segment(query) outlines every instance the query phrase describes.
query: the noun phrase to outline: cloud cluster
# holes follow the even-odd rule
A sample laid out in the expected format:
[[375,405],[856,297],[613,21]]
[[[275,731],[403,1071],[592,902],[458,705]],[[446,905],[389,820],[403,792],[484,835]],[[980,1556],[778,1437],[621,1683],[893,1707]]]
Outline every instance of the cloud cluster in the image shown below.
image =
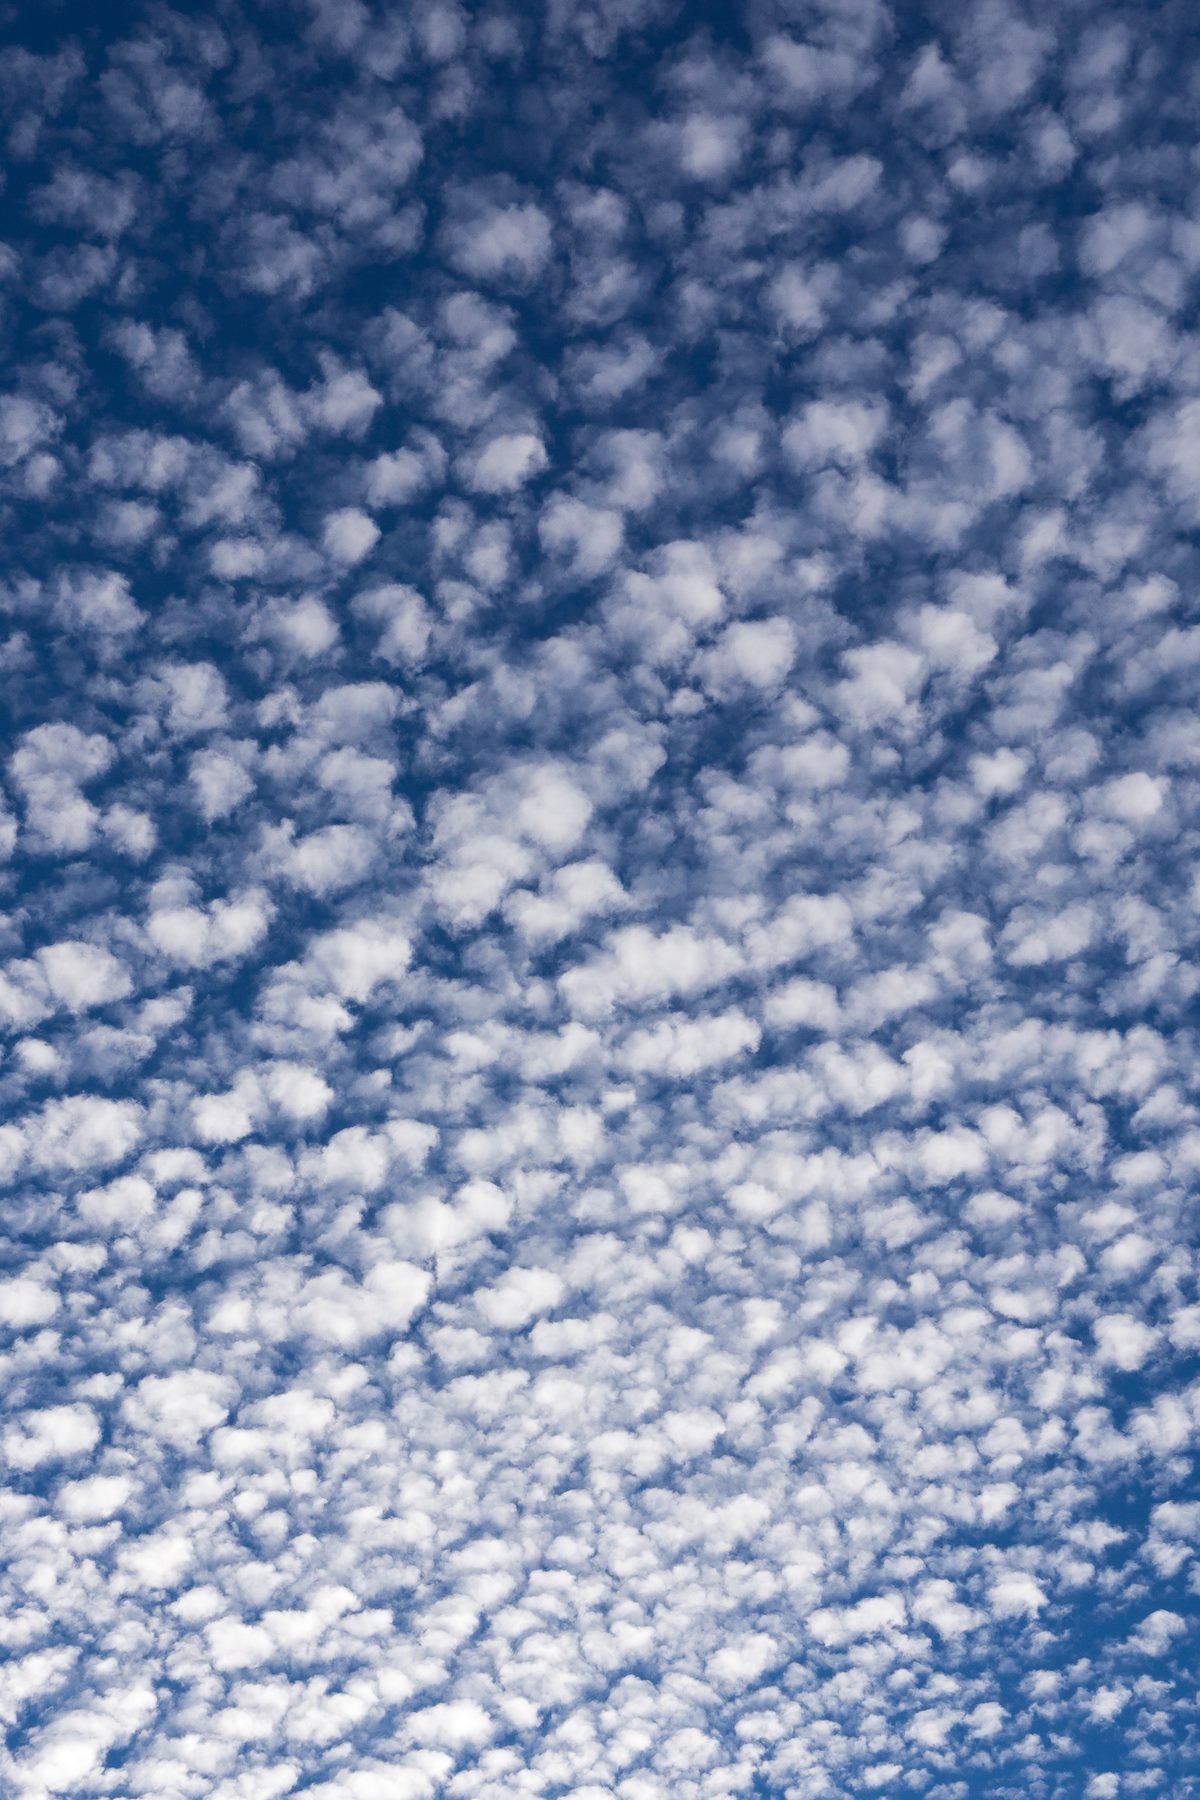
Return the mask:
[[1200,441],[1193,28],[1184,8],[772,0],[731,10],[614,0],[518,8],[444,0],[245,0],[204,18],[156,5],[82,27],[15,14],[4,24],[0,676],[8,726],[0,771],[0,1347],[7,1399],[0,1427],[0,1788],[16,1800],[512,1800],[1184,1797],[1194,1791],[1200,1311],[1195,1214],[1200,778],[1195,466]]

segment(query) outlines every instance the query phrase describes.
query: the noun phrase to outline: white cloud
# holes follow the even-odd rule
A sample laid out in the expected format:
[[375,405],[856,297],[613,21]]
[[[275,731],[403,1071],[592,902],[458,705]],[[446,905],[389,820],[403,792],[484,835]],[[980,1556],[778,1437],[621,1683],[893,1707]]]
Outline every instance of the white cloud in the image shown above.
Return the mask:
[[706,685],[717,694],[746,687],[766,692],[782,686],[792,665],[795,652],[795,632],[789,621],[783,617],[752,622],[742,621],[729,626],[701,660]]
[[27,1131],[31,1159],[37,1167],[52,1173],[67,1173],[111,1166],[124,1160],[142,1138],[144,1124],[142,1107],[135,1101],[116,1101],[92,1095],[75,1095],[48,1102],[28,1119]]
[[1094,1329],[1098,1354],[1102,1362],[1123,1370],[1133,1370],[1141,1367],[1153,1350],[1158,1340],[1158,1333],[1133,1315],[1125,1313],[1113,1313],[1096,1319]]
[[306,966],[328,983],[337,994],[361,1003],[369,998],[378,985],[398,981],[407,969],[411,959],[411,945],[406,933],[382,920],[367,919],[317,936],[311,940],[306,957]]
[[468,1747],[476,1748],[488,1742],[497,1729],[482,1707],[468,1699],[459,1702],[441,1703],[415,1711],[407,1719],[408,1730],[418,1743],[440,1745],[457,1753]]
[[99,819],[95,808],[82,792],[83,785],[94,781],[107,771],[115,758],[112,744],[100,733],[86,733],[68,723],[55,723],[38,726],[25,733],[11,760],[12,777],[25,802],[27,823],[50,850],[68,853],[84,850],[91,842]]
[[216,749],[206,749],[195,754],[190,761],[190,777],[196,792],[196,802],[203,818],[209,823],[228,816],[254,791],[254,780],[238,757]]
[[586,579],[600,574],[616,560],[624,541],[624,522],[621,514],[613,509],[592,506],[572,496],[556,495],[546,503],[539,521],[539,536],[544,547],[553,553],[569,557],[570,573]]
[[788,455],[800,468],[813,469],[828,466],[851,467],[867,459],[883,437],[887,427],[887,411],[878,403],[813,401],[807,404],[784,429],[783,444]]
[[68,626],[119,636],[135,631],[144,617],[132,598],[128,578],[115,571],[78,570],[71,572],[60,579],[57,607],[60,616]]
[[51,1406],[21,1415],[3,1434],[3,1453],[11,1467],[21,1470],[28,1470],[49,1462],[71,1461],[87,1454],[98,1443],[100,1427],[94,1410],[82,1403]]
[[621,1060],[624,1067],[636,1073],[668,1076],[678,1079],[685,1079],[707,1069],[726,1064],[757,1049],[760,1037],[759,1027],[739,1011],[733,1010],[724,1014],[703,1016],[678,1021],[669,1019],[632,1033],[622,1047]]
[[1047,1601],[1047,1597],[1039,1582],[1031,1575],[1018,1569],[1000,1572],[992,1581],[988,1591],[988,1600],[994,1614],[1000,1618],[1023,1617],[1036,1618]]
[[292,883],[309,893],[324,896],[356,886],[367,876],[376,858],[377,846],[373,833],[358,825],[335,824],[323,827],[291,843],[277,856],[278,865]]
[[445,240],[450,262],[472,279],[528,285],[543,271],[551,252],[551,222],[544,210],[530,202],[515,202],[507,205],[481,206],[447,229]]
[[59,1298],[53,1289],[35,1278],[25,1275],[16,1275],[0,1279],[0,1323],[9,1330],[22,1331],[46,1324],[59,1310]]
[[695,113],[684,121],[679,130],[679,156],[682,169],[688,176],[701,181],[722,180],[734,171],[741,159],[744,129],[742,120],[735,115],[725,116]]
[[217,899],[205,907],[188,904],[171,904],[175,894],[170,891],[151,895],[157,901],[147,921],[146,932],[157,950],[181,966],[197,968],[241,957],[255,948],[264,938],[274,910],[263,892],[253,889],[225,900]]
[[343,507],[327,514],[322,528],[322,539],[326,552],[335,563],[348,567],[355,566],[367,557],[379,541],[381,534],[380,529],[366,512],[354,507]]
[[488,1323],[497,1328],[508,1331],[522,1330],[536,1317],[559,1306],[565,1296],[565,1287],[561,1277],[551,1270],[533,1267],[511,1269],[495,1285],[481,1291],[476,1297],[476,1304]]
[[132,990],[133,984],[127,966],[103,946],[78,941],[64,940],[39,950],[37,959],[53,998],[73,1014],[126,997]]
[[358,615],[381,626],[376,653],[389,663],[419,665],[425,659],[433,623],[425,602],[416,590],[404,584],[386,584],[365,591],[354,599],[353,608]]
[[514,493],[547,467],[548,460],[545,448],[540,438],[532,432],[499,434],[488,441],[468,465],[467,483],[473,492],[496,495]]
[[64,1483],[57,1494],[57,1506],[68,1519],[83,1522],[104,1521],[123,1511],[133,1492],[133,1483],[127,1476],[92,1475]]

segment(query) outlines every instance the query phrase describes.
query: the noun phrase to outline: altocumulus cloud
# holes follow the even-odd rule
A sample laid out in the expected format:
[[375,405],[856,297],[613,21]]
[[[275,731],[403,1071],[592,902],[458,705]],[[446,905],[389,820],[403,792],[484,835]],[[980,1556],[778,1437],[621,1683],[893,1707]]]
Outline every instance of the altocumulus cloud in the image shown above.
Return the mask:
[[0,201],[0,680],[7,729],[0,762],[0,1358],[0,1790],[18,1800],[663,1800],[1197,1795],[1197,973],[1200,829],[1196,37],[1188,7],[939,0],[538,0],[232,0],[222,7],[8,8],[0,63],[6,182]]

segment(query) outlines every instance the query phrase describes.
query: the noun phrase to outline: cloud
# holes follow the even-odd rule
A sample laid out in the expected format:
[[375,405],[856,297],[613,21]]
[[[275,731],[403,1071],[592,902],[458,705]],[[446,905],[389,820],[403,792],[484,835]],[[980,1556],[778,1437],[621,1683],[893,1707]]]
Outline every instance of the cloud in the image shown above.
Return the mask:
[[847,0],[705,18],[662,0],[550,0],[544,11],[302,0],[277,32],[252,7],[127,9],[73,42],[10,9],[0,69],[7,151],[0,684],[8,730],[0,799],[0,1312],[7,1410],[0,1427],[0,1792],[258,1800],[771,1795],[1184,1792],[1196,1613],[1195,955],[1197,806],[1193,197],[1185,131],[1192,60],[1181,13],[1108,7],[1071,22],[996,0],[939,13]]
[[552,227],[546,211],[531,201],[490,204],[475,195],[466,194],[459,203],[458,216],[449,223],[444,234],[446,253],[454,267],[474,280],[528,287],[543,269],[551,253]]
[[96,808],[82,793],[82,788],[102,776],[110,767],[115,754],[109,740],[100,733],[85,733],[71,724],[55,722],[36,727],[26,733],[11,759],[12,779],[25,800],[27,823],[48,851],[70,852],[86,848],[94,836],[98,819]]
[[1099,1355],[1102,1361],[1125,1371],[1140,1368],[1154,1347],[1158,1337],[1156,1331],[1131,1314],[1116,1313],[1099,1318],[1094,1327]]
[[142,1137],[142,1108],[136,1101],[116,1101],[96,1096],[79,1094],[48,1102],[29,1118],[26,1128],[30,1158],[36,1167],[51,1172],[71,1172],[111,1166],[124,1160]]
[[467,484],[473,491],[486,494],[502,494],[514,492],[547,467],[548,458],[540,438],[531,433],[508,433],[492,438],[468,466]]
[[21,1331],[47,1323],[58,1312],[59,1300],[53,1289],[28,1276],[21,1275],[0,1279],[0,1321],[8,1330]]
[[90,1451],[98,1440],[101,1431],[94,1412],[85,1404],[52,1406],[26,1414],[13,1424],[4,1434],[3,1450],[6,1460],[14,1469],[27,1470],[45,1463],[76,1459]]
[[1001,1572],[991,1583],[988,1594],[989,1603],[996,1616],[1003,1618],[1037,1615],[1046,1603],[1046,1596],[1041,1586],[1032,1576],[1018,1570]]
[[342,507],[326,515],[322,530],[322,539],[327,553],[335,563],[349,567],[355,566],[369,555],[379,540],[381,532],[369,515],[359,508]]
[[215,899],[206,906],[191,905],[192,891],[186,886],[170,881],[151,890],[151,910],[145,927],[152,944],[167,958],[186,967],[200,967],[237,958],[254,949],[264,938],[272,915],[272,906],[263,891],[252,889],[228,899]]
[[534,1318],[560,1305],[565,1291],[563,1281],[554,1271],[538,1268],[511,1269],[495,1286],[481,1290],[476,1298],[476,1304],[486,1320],[492,1325],[503,1330],[521,1330]]

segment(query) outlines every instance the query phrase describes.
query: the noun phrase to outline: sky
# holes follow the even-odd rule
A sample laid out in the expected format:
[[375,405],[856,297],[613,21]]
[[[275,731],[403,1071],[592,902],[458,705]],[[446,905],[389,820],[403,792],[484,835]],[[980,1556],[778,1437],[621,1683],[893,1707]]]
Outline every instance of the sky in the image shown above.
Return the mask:
[[0,1792],[14,1800],[1101,1800],[1200,1796],[1197,1188],[1200,572],[1200,46],[1191,5],[967,0],[527,0],[221,0],[202,8],[137,3],[0,7],[0,1367]]

